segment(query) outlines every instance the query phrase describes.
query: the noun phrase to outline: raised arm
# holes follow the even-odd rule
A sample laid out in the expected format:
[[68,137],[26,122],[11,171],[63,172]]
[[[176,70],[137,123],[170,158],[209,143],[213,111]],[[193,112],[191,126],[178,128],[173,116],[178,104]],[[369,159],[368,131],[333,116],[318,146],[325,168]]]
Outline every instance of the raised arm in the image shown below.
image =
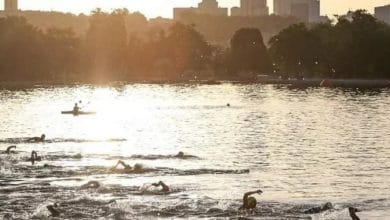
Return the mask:
[[158,186],[162,186],[162,190],[161,191],[165,192],[169,192],[170,189],[164,182],[160,181],[158,183],[154,183],[151,185],[158,187]]
[[262,193],[262,190],[257,190],[255,191],[251,191],[244,194],[243,199],[243,206],[239,209],[242,209],[246,207],[248,207],[248,198],[249,196],[257,193],[260,194]]
[[167,192],[171,189],[164,183],[165,182],[159,181],[159,183],[162,187],[162,190],[163,192]]
[[119,165],[121,165],[126,169],[131,169],[131,166],[130,166],[121,160],[120,159],[114,167],[115,170]]
[[16,149],[16,146],[12,145],[14,146],[9,146],[6,151],[7,154],[9,154],[11,150],[12,149]]

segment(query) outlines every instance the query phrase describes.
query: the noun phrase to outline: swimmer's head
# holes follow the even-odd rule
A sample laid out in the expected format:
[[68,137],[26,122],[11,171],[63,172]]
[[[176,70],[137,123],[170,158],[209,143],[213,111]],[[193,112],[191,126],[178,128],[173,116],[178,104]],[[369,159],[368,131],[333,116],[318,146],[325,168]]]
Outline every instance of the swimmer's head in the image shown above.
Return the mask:
[[41,137],[41,139],[45,139],[45,134],[42,134]]
[[184,154],[181,150],[177,155],[177,157],[184,157]]
[[137,162],[134,166],[134,170],[139,171],[143,169],[143,165],[138,163]]
[[324,205],[323,209],[325,210],[329,210],[334,208],[333,207],[332,203],[328,202]]
[[252,209],[256,208],[257,202],[257,200],[253,197],[249,197],[248,200],[247,207],[244,207],[248,209]]

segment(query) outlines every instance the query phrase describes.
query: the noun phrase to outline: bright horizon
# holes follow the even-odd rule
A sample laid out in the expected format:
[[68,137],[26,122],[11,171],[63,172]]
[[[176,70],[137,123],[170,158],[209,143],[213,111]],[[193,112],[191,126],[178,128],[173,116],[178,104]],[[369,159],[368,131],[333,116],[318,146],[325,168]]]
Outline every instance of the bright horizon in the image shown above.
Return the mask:
[[[82,13],[89,14],[89,12],[96,8],[101,8],[105,11],[109,11],[118,8],[126,8],[131,12],[139,11],[147,17],[152,18],[160,16],[168,18],[172,18],[173,14],[173,7],[196,7],[201,0],[153,0],[153,2],[138,1],[132,0],[78,0],[77,2],[71,3],[69,1],[59,0],[19,0],[19,9],[24,10],[60,11],[65,12],[69,12],[77,14]],[[321,15],[345,14],[348,10],[365,9],[371,13],[373,13],[375,7],[390,4],[390,0],[353,0],[355,1],[347,0],[321,0]],[[220,7],[229,7],[239,6],[239,0],[218,0]],[[267,0],[272,14],[273,8],[273,0]],[[0,0],[2,6],[4,0]]]

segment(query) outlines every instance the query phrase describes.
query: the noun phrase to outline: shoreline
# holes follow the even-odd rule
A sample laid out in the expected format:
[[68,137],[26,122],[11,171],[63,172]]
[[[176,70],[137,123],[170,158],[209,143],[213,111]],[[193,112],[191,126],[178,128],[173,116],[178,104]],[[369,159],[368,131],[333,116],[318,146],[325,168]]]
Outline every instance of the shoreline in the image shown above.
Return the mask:
[[217,85],[226,83],[237,84],[253,84],[276,85],[285,85],[294,88],[324,87],[337,88],[390,88],[390,79],[326,79],[329,83],[325,86],[321,86],[321,82],[325,79],[306,79],[301,80],[295,79],[287,79],[265,78],[266,79],[248,80],[222,80],[213,79],[207,80],[171,80],[167,79],[145,80],[112,81],[106,82],[80,81],[72,82],[46,81],[35,81],[31,82],[25,81],[14,81],[0,82],[0,89],[9,89],[26,88],[46,86],[72,86],[85,85],[108,86],[113,86],[133,84],[174,84],[189,84],[212,85]]

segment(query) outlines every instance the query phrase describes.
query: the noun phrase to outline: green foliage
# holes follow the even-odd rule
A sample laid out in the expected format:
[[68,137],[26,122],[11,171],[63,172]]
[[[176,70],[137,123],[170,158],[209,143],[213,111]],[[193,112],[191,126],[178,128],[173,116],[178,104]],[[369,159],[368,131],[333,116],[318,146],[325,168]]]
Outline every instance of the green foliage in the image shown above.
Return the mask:
[[338,17],[338,21],[334,26],[330,23],[320,24],[315,25],[309,29],[305,24],[293,25],[285,29],[275,36],[270,41],[270,53],[278,69],[283,73],[296,74],[302,74],[306,76],[313,77],[329,76],[340,78],[390,78],[390,64],[387,60],[390,56],[390,26],[380,22],[364,11],[359,10],[353,13],[351,21],[343,17]]

